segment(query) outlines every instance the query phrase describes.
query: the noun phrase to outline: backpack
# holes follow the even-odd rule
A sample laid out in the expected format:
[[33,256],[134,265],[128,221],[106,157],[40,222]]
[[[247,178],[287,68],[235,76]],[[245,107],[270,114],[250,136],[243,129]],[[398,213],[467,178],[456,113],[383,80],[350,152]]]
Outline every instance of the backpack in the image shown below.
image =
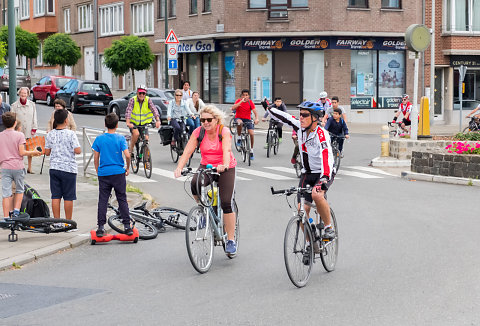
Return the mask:
[[[202,126],[200,130],[200,131],[199,135],[197,139],[198,143],[197,146],[197,150],[199,149],[201,142],[202,142],[205,135],[205,130],[203,126]],[[219,133],[218,131],[219,141],[222,142],[223,137],[222,135],[223,125],[222,123],[219,127]]]
[[24,213],[28,213],[32,218],[37,217],[43,217],[47,218],[50,217],[50,211],[48,206],[44,200],[40,196],[36,190],[27,184],[25,182],[24,188],[25,188],[20,211]]

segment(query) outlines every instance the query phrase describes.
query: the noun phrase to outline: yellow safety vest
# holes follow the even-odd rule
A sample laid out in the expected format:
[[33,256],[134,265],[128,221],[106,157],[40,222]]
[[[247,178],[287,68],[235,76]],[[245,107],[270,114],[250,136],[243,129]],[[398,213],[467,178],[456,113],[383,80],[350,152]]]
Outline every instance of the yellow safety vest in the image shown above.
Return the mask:
[[149,97],[145,95],[145,98],[143,102],[141,108],[136,96],[133,97],[134,101],[134,106],[132,111],[131,114],[130,120],[133,124],[138,125],[144,125],[152,122],[153,120],[153,114],[148,105]]

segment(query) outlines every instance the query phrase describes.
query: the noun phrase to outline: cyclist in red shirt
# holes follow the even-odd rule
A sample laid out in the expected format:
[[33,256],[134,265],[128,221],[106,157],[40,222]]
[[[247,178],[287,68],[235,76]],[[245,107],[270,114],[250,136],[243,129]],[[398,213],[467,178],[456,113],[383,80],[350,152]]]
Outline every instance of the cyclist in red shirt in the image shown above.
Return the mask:
[[404,131],[408,133],[410,131],[405,127],[411,125],[410,115],[412,110],[412,103],[408,101],[409,97],[406,93],[402,97],[402,103],[400,103],[399,108],[394,117],[392,122],[395,123],[397,122],[397,119],[401,113],[403,113],[404,117],[400,126]]
[[237,146],[241,146],[241,139],[240,139],[243,123],[247,129],[250,136],[251,142],[251,146],[250,159],[253,160],[254,158],[253,152],[254,144],[254,126],[251,119],[251,112],[253,112],[255,116],[254,125],[258,124],[258,114],[254,104],[250,99],[249,90],[245,89],[241,91],[241,97],[235,101],[235,104],[231,108],[232,111],[236,111],[235,117],[237,124],[237,133],[239,137],[237,141]]

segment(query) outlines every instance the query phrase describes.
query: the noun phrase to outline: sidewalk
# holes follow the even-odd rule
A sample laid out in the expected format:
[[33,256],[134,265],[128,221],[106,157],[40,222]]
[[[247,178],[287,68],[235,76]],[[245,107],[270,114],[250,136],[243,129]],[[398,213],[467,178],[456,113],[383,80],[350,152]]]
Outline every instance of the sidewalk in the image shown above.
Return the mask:
[[[85,179],[79,169],[77,180],[77,199],[74,203],[74,211],[73,218],[77,223],[78,230],[74,232],[49,234],[33,233],[22,231],[18,231],[18,241],[14,242],[8,242],[8,236],[10,230],[0,229],[0,271],[5,269],[12,268],[13,264],[18,265],[22,265],[43,257],[65,250],[76,247],[90,241],[90,229],[96,229],[97,221],[98,186],[91,180]],[[44,165],[43,174],[39,174],[42,160],[42,157],[33,158],[33,170],[36,174],[26,174],[25,182],[38,191],[41,196],[47,203],[51,209],[51,205],[49,181],[48,164]],[[141,195],[134,193],[127,193],[129,204],[134,204],[138,203],[142,200]],[[63,202],[61,208],[61,214],[63,219]],[[54,217],[51,211],[51,217]]]

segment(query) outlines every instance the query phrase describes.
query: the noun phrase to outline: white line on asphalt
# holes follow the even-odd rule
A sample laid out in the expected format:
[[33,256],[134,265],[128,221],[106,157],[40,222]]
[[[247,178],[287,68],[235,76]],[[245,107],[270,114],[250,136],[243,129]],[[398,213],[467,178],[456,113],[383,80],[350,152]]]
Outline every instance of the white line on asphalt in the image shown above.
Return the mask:
[[284,167],[274,166],[272,167],[264,167],[264,168],[273,170],[296,174],[295,170],[292,166],[292,168]]
[[385,175],[397,177],[396,175],[386,172],[382,170],[371,167],[357,166],[345,166],[345,168],[353,169],[358,170],[375,173]]
[[176,178],[174,176],[174,172],[170,170],[166,170],[158,168],[153,168],[152,173],[158,175],[162,176],[175,180],[182,181],[182,182],[186,180],[187,177],[183,176]]
[[295,180],[292,178],[280,175],[264,172],[256,170],[247,169],[243,168],[238,168],[237,170],[238,172],[248,174],[262,177],[275,180]]
[[371,179],[376,178],[383,178],[380,176],[371,175],[359,172],[350,171],[342,170],[342,169],[336,174],[342,175],[346,175],[351,176],[368,179],[371,178]]
[[136,183],[147,183],[158,182],[158,181],[146,178],[147,177],[142,177],[137,175],[131,174],[130,174],[126,177],[128,181]]

